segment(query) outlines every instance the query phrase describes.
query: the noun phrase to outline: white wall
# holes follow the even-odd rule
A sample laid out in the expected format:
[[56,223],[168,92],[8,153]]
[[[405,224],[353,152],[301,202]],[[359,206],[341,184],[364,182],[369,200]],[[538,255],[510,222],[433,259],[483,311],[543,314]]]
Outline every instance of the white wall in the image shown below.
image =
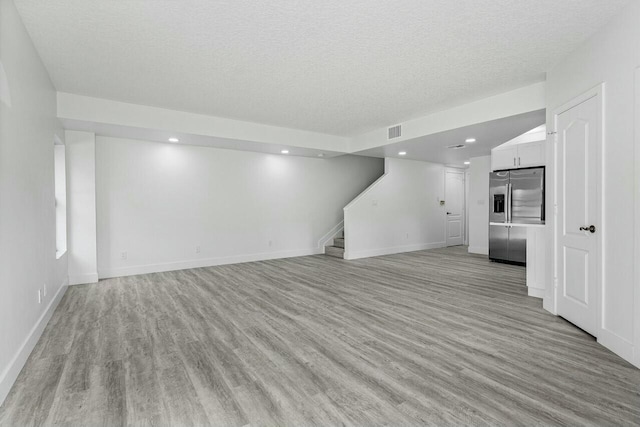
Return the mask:
[[[67,261],[65,254],[56,261],[55,232],[56,225],[54,187],[54,136],[64,138],[55,115],[56,94],[48,76],[21,22],[13,3],[8,0],[0,0],[0,404],[5,397],[41,333],[65,288]],[[38,290],[42,291],[45,283],[47,293],[39,305],[37,298]]]
[[488,234],[489,226],[489,207],[490,202],[489,191],[489,175],[491,168],[491,156],[483,156],[470,159],[471,163],[469,169],[469,224],[469,246],[468,251],[472,253],[488,255],[489,238]]
[[345,259],[352,259],[440,247],[445,246],[445,231],[446,209],[438,203],[444,198],[444,165],[417,161],[385,158],[385,175],[370,187],[344,209],[345,225]]
[[[555,109],[600,83],[605,82],[605,139],[603,143],[603,169],[604,173],[602,215],[603,221],[598,228],[602,233],[604,270],[602,276],[603,297],[600,342],[622,356],[640,366],[640,331],[634,329],[634,315],[636,324],[640,326],[640,282],[634,280],[634,269],[640,269],[640,252],[634,250],[633,230],[639,226],[637,213],[635,225],[633,208],[634,186],[634,169],[640,166],[634,159],[634,71],[640,64],[640,2],[633,0],[623,12],[572,54],[548,72],[547,91],[547,127],[553,130],[553,117]],[[549,246],[547,253],[548,288],[545,297],[545,308],[554,312],[552,235],[547,235]],[[553,206],[554,175],[548,172],[548,206]],[[555,161],[551,143],[548,143],[547,157],[550,161],[549,171],[553,170]],[[552,214],[549,219],[553,225],[554,220]],[[547,227],[550,233],[554,227]],[[637,142],[635,150],[640,149]]]
[[96,148],[98,271],[100,277],[106,277],[202,266],[321,253],[320,239],[343,220],[342,208],[383,173],[382,159],[348,156],[331,159],[319,159],[235,151],[175,144],[97,137]]
[[70,284],[79,284],[94,283],[98,281],[97,264],[96,189],[95,136],[92,132],[66,131],[67,170],[68,180],[68,197],[69,237],[68,246],[69,254],[68,263]]

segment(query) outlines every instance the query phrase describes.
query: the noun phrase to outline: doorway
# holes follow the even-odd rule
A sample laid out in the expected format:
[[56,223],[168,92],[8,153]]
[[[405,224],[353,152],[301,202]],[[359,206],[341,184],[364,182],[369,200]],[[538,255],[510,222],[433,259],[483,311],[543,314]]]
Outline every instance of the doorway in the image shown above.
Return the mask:
[[600,219],[601,195],[602,103],[602,91],[599,87],[575,99],[556,111],[554,115],[555,130],[556,170],[555,258],[557,275],[557,314],[594,336],[598,337],[600,312],[599,308],[601,289],[601,223]]
[[465,223],[465,174],[464,170],[452,169],[445,170],[445,197],[446,219],[446,246],[453,246],[461,245],[464,243]]

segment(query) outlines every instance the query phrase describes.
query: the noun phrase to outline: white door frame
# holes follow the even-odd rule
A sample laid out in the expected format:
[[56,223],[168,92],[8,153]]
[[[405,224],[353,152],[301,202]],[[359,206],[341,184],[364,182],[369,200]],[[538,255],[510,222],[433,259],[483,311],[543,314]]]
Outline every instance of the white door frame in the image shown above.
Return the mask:
[[[634,251],[636,261],[640,255],[640,184],[640,146],[640,67],[635,69],[635,109],[634,113],[635,129],[635,180],[636,184],[635,193],[635,246]],[[640,367],[640,263],[635,263],[635,293],[634,309],[635,321],[634,328],[635,332],[634,353],[634,362],[636,366]]]
[[558,200],[558,190],[557,186],[558,180],[557,148],[558,140],[558,119],[559,115],[594,97],[598,99],[598,108],[600,143],[596,148],[596,153],[598,157],[596,175],[596,203],[599,208],[596,212],[596,217],[594,221],[598,228],[595,234],[596,242],[596,255],[597,259],[596,266],[596,290],[595,302],[597,309],[597,322],[596,326],[597,336],[601,338],[602,324],[602,299],[603,289],[605,285],[604,280],[603,237],[606,230],[603,220],[604,216],[603,193],[604,147],[605,143],[604,120],[604,106],[605,84],[601,84],[587,91],[553,111],[553,130],[554,134],[553,147],[553,220],[552,230],[553,246],[553,313],[557,315],[558,287],[558,233],[559,229],[557,212]]
[[469,245],[469,216],[467,213],[468,206],[469,204],[469,200],[470,170],[466,169],[464,173],[464,202],[463,206],[464,218],[464,239],[463,244],[467,246]]

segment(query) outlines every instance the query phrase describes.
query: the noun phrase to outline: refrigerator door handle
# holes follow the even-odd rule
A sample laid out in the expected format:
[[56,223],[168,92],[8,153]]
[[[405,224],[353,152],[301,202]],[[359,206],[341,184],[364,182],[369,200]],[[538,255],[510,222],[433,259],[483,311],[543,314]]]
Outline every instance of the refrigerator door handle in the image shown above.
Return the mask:
[[505,216],[505,223],[509,223],[509,208],[510,204],[509,195],[509,183],[505,184],[505,210],[504,208]]
[[512,220],[512,186],[509,182],[506,186],[506,193],[507,197],[506,208],[506,221],[510,223]]

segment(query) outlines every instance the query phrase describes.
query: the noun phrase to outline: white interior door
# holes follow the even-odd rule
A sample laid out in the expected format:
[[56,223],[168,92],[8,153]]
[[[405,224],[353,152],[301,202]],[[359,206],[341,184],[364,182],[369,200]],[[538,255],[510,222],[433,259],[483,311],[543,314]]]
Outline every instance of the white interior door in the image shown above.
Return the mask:
[[447,213],[446,226],[446,242],[447,246],[463,245],[464,235],[464,171],[445,171],[445,205]]
[[557,313],[592,335],[597,336],[599,292],[599,278],[598,273],[600,269],[598,197],[599,167],[599,151],[601,143],[601,97],[595,94],[584,100],[577,100],[575,106],[556,114],[557,172],[556,192],[557,214],[556,219],[557,247],[556,253],[558,290],[557,297]]

